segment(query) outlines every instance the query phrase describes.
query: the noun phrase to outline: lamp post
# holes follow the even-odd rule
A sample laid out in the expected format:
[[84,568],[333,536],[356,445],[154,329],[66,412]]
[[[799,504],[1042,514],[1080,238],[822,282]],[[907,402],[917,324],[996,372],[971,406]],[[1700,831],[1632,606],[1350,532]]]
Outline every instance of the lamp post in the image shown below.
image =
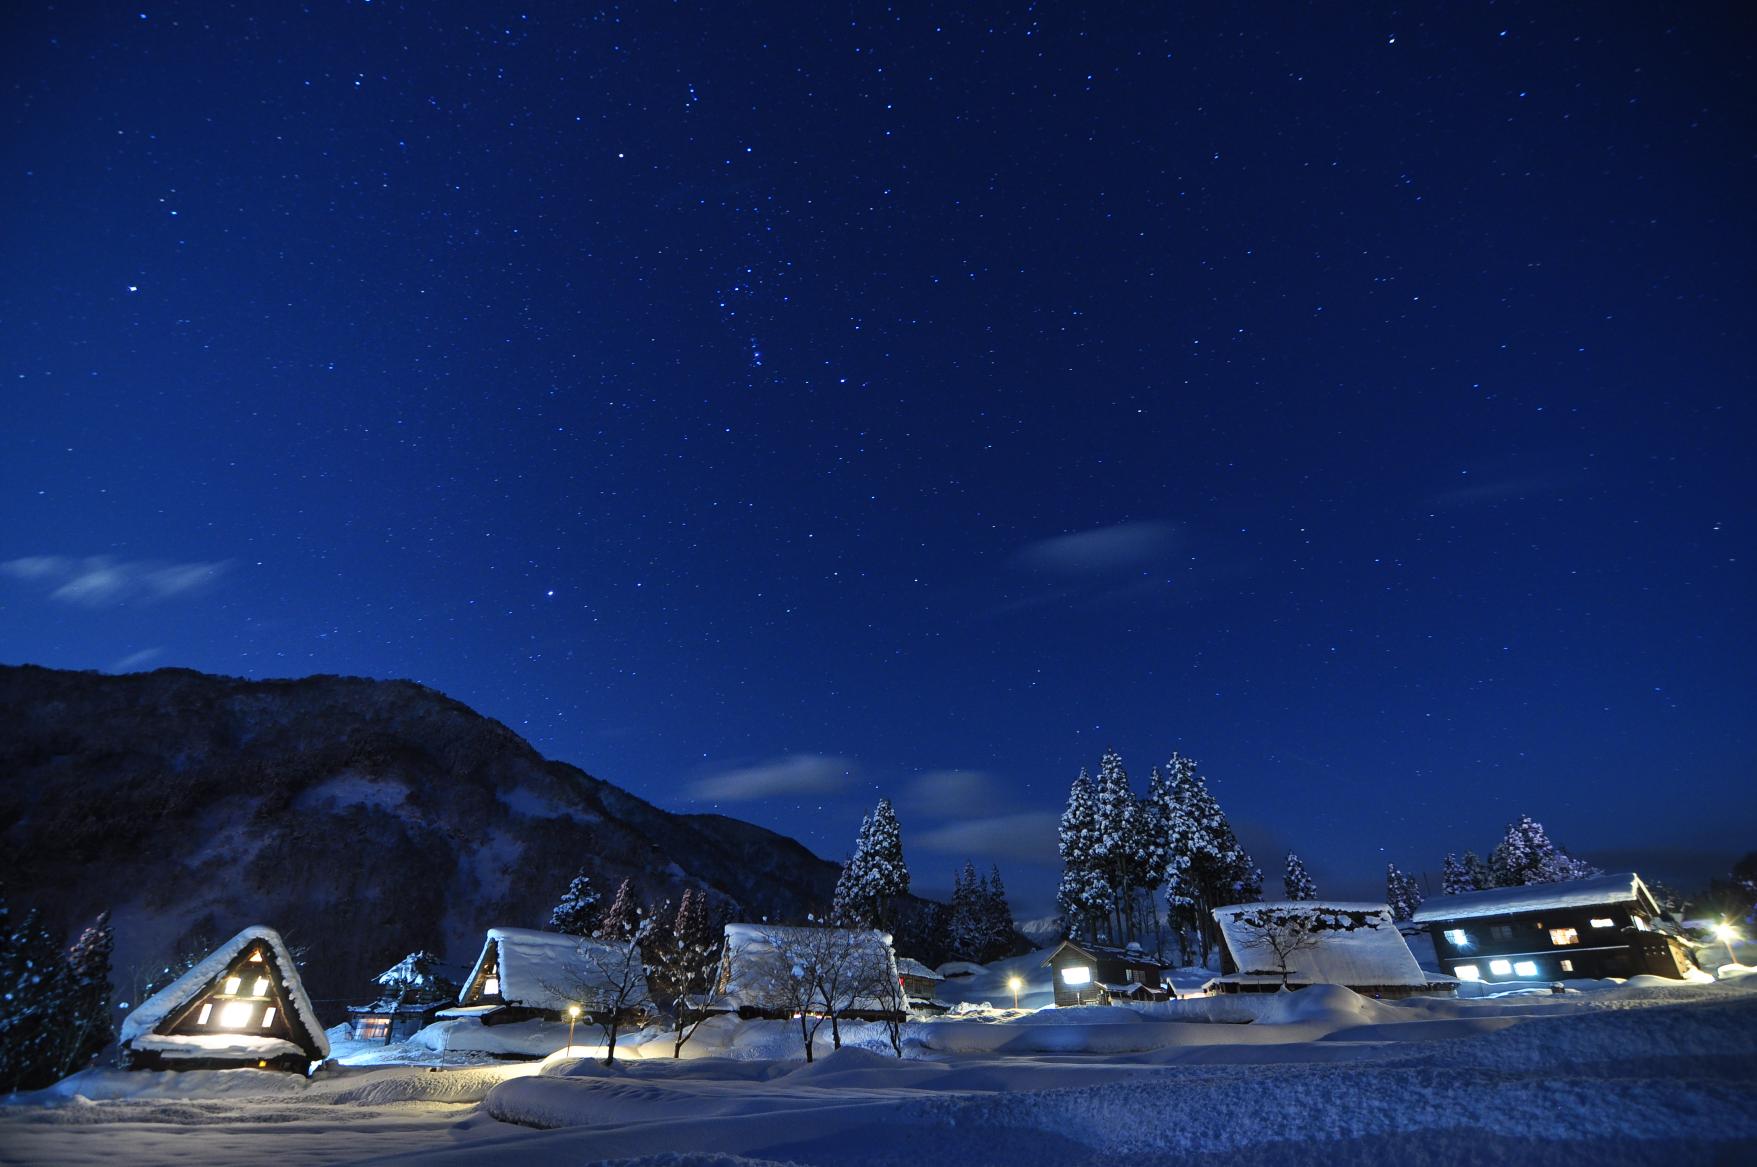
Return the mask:
[[1733,951],[1732,941],[1739,936],[1738,929],[1729,923],[1723,922],[1715,926],[1716,937],[1721,940],[1726,949],[1729,963],[1734,964],[1739,963]]
[[580,1014],[580,1007],[576,1004],[568,1005],[569,1027],[568,1054],[572,1056],[574,1040],[574,1029],[576,1021]]
[[1013,1006],[1015,1010],[1019,1010],[1019,994],[1023,986],[1023,981],[1019,976],[1015,975],[1008,978],[1007,984],[1012,993],[1014,1002]]

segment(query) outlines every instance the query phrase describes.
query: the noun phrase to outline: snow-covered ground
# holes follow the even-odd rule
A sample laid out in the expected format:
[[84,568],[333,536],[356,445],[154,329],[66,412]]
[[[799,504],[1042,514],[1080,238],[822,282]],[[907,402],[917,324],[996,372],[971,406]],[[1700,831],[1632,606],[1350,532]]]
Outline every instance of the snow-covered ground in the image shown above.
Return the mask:
[[[1564,1156],[1598,1164],[1648,1162],[1676,1155],[1697,1163],[1757,1162],[1757,978],[1732,970],[1719,984],[1581,982],[1566,993],[1397,1002],[1364,1000],[1344,989],[1184,1002],[1148,1008],[1010,1009],[1011,992],[983,997],[982,984],[1033,971],[1021,1004],[1048,992],[1040,955],[985,968],[954,991],[963,1002],[1004,997],[1005,1008],[966,1005],[957,1013],[904,1027],[905,1059],[893,1057],[884,1026],[844,1026],[844,1049],[830,1052],[827,1024],[817,1062],[804,1064],[796,1024],[709,1021],[675,1062],[668,1033],[646,1032],[618,1044],[627,1060],[609,1069],[577,1056],[522,1063],[424,1046],[337,1047],[339,1058],[425,1064],[332,1066],[308,1082],[283,1074],[89,1072],[0,1108],[0,1163],[215,1165],[267,1159],[282,1163],[1006,1164],[1010,1167],[1144,1160],[1289,1167],[1292,1163],[1534,1163]],[[594,1054],[597,1034],[581,1027],[576,1054]]]

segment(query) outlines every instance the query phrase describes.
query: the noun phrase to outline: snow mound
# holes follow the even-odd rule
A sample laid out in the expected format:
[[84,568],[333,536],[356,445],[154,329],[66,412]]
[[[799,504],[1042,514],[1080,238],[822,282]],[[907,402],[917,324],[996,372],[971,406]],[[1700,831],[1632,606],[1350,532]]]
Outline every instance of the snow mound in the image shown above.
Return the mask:
[[1259,1014],[1256,1024],[1262,1025],[1322,1023],[1335,1026],[1359,1024],[1372,1019],[1367,1016],[1367,1001],[1352,990],[1341,985],[1317,984],[1295,991],[1284,989],[1273,996],[1268,1006]]

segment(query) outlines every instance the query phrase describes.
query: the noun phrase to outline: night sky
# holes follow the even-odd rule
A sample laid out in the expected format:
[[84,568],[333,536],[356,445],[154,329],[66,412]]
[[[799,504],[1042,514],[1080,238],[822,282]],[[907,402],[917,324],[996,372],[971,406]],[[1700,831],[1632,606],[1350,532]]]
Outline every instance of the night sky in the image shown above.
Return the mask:
[[1074,774],[1114,745],[1140,783],[1175,750],[1195,756],[1278,892],[1282,850],[1295,847],[1329,894],[1382,895],[1384,862],[1435,874],[1446,850],[1488,849],[1519,812],[1589,859],[1687,883],[1757,845],[1754,300],[1757,113],[1749,16],[1736,5],[1271,6],[1240,12],[1007,4],[975,16],[863,5],[8,4],[0,31],[6,98],[0,320],[0,660],[122,671],[175,665],[250,677],[337,673],[416,678],[508,723],[541,749],[674,810],[718,810],[780,829],[836,859],[880,793],[897,801],[918,889],[944,892],[963,857],[1001,862],[1021,915],[1051,910],[1055,819]]

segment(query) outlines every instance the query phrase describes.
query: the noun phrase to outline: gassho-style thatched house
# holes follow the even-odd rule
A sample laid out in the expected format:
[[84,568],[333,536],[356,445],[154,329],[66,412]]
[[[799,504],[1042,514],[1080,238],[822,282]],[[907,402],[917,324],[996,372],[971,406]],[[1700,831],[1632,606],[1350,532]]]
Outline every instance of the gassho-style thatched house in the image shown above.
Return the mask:
[[168,1070],[262,1068],[304,1073],[328,1056],[329,1044],[287,949],[277,931],[255,924],[244,929],[131,1012],[123,1022],[118,1039],[129,1069]]
[[406,1039],[436,1019],[441,1010],[456,1005],[459,989],[454,973],[433,954],[421,950],[409,955],[373,980],[381,989],[380,995],[370,1004],[349,1006],[350,1034],[355,1041],[378,1041],[388,1044]]
[[900,983],[909,1008],[917,1011],[933,1013],[944,1013],[951,1007],[937,998],[938,987],[946,979],[934,970],[911,958],[897,957],[896,964]]
[[902,987],[890,935],[881,931],[739,923],[725,925],[721,965],[714,986],[701,1007],[708,1013],[734,1013],[743,1019],[792,1017],[794,1010],[788,989],[795,967],[826,952],[848,962],[844,984],[869,986],[851,996],[851,1007],[838,1011],[842,1019],[900,1021],[906,1017]]
[[1209,982],[1208,989],[1224,993],[1275,992],[1285,985],[1294,989],[1316,984],[1336,984],[1366,996],[1387,998],[1456,993],[1456,980],[1421,970],[1385,904],[1367,902],[1273,901],[1215,908],[1212,913],[1222,937],[1222,975]]
[[1440,963],[1455,977],[1467,981],[1550,980],[1633,976],[1642,973],[1682,979],[1695,964],[1689,949],[1636,873],[1619,873],[1548,884],[1519,886],[1446,896],[1427,901],[1412,918],[1430,929]]
[[1105,1004],[1118,1000],[1159,1001],[1171,995],[1164,982],[1165,967],[1160,960],[1146,953],[1137,945],[1120,948],[1096,945],[1082,941],[1063,940],[1042,963],[1051,968],[1055,1004],[1059,1007]]
[[[487,932],[483,950],[464,984],[457,1006],[443,1010],[437,1016],[449,1019],[476,1018],[487,1026],[535,1019],[562,1020],[571,1006],[579,1006],[582,1020],[596,1020],[603,1010],[615,1007],[620,997],[621,1013],[632,1018],[650,1004],[639,947],[529,929],[493,928]],[[625,978],[631,987],[624,992]]]

